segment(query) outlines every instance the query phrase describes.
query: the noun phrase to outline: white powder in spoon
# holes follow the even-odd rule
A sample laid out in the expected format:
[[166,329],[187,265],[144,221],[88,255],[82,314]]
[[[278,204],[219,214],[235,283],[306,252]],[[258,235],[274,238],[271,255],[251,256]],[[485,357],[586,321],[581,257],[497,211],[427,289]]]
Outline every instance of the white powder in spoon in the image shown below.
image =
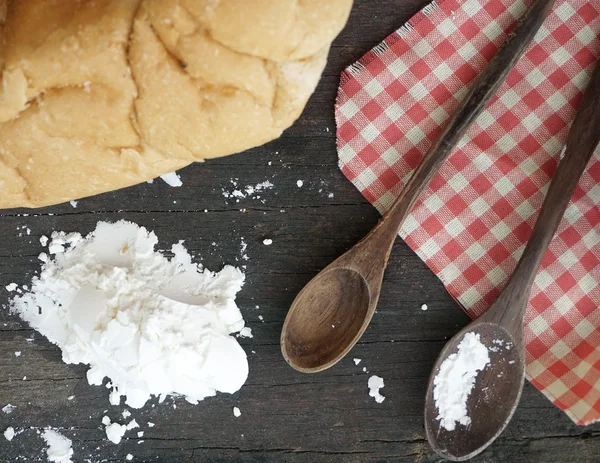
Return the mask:
[[204,270],[195,264],[181,242],[172,246],[173,259],[169,259],[155,249],[157,238],[155,234],[131,222],[120,221],[116,223],[99,222],[94,232],[83,238],[78,234],[53,233],[50,245],[56,256],[43,264],[39,277],[34,277],[30,292],[15,297],[11,304],[14,310],[33,327],[62,349],[64,362],[90,364],[87,377],[90,384],[100,385],[105,377],[109,377],[113,388],[110,397],[112,405],[119,405],[121,396],[126,396],[126,404],[134,408],[141,408],[152,395],[183,395],[191,404],[220,392],[233,393],[244,384],[248,373],[247,356],[232,334],[244,328],[244,321],[234,299],[244,283],[244,275],[237,269],[227,265],[219,274]]
[[480,335],[469,331],[459,343],[457,353],[449,355],[441,365],[438,373],[434,379],[434,388],[433,395],[438,414],[436,418],[444,429],[451,431],[455,429],[457,423],[467,426],[471,423],[471,419],[468,415],[467,406],[467,400],[474,386],[478,372],[483,371],[490,362],[488,349],[480,340]]

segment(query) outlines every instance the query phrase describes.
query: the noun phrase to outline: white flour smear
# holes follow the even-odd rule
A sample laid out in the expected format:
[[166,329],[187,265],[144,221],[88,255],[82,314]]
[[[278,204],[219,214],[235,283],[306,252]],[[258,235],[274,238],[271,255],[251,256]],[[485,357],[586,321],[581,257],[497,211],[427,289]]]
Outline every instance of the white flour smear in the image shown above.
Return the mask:
[[453,431],[458,423],[466,426],[472,423],[467,410],[467,400],[475,384],[477,374],[485,369],[490,362],[488,349],[480,340],[480,335],[469,331],[463,338],[459,344],[457,353],[449,355],[441,365],[438,373],[434,379],[434,388],[433,395],[438,414],[437,418],[440,422],[441,427],[449,431]]
[[39,277],[34,277],[30,290],[12,299],[11,306],[29,324],[61,348],[64,362],[89,364],[87,378],[90,384],[100,385],[107,376],[112,384],[110,403],[118,406],[122,395],[126,397],[125,403],[134,408],[141,408],[152,395],[182,395],[192,403],[219,392],[234,393],[244,384],[248,373],[247,356],[232,334],[244,328],[244,321],[234,299],[244,282],[244,275],[236,268],[228,266],[216,274],[195,264],[181,242],[172,246],[173,258],[169,259],[155,249],[157,238],[155,234],[131,222],[120,221],[116,223],[99,222],[94,232],[83,238],[78,234],[53,233],[49,248],[53,256],[44,263]]

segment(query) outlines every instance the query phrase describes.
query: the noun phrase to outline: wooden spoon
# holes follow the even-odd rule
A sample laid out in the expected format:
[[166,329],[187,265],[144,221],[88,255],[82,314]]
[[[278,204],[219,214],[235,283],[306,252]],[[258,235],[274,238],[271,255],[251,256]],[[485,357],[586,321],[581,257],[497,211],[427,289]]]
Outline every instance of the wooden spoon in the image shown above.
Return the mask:
[[288,313],[282,329],[281,340],[282,355],[293,368],[303,372],[318,372],[330,367],[342,358],[360,338],[370,321],[377,305],[384,273],[392,246],[409,211],[434,174],[451,153],[467,129],[480,113],[502,83],[538,30],[555,0],[537,0],[529,9],[493,59],[482,73],[460,107],[419,165],[400,195],[378,224],[365,238],[323,270],[308,283],[296,297]]
[[[564,157],[560,161],[528,243],[514,272],[495,303],[481,316],[463,329],[446,344],[435,364],[430,378],[426,397],[425,414],[425,426],[427,437],[434,451],[445,458],[456,461],[466,460],[481,452],[496,439],[509,422],[517,406],[523,386],[525,371],[523,340],[523,320],[533,283],[542,259],[562,218],[579,180],[600,140],[600,66],[597,65],[568,136]],[[472,423],[468,426],[457,425],[454,431],[445,430],[437,419],[438,411],[433,398],[434,380],[444,360],[457,351],[457,347],[465,333],[478,333],[482,343],[493,350],[489,352],[490,364],[476,378],[475,385],[467,401],[467,411]]]

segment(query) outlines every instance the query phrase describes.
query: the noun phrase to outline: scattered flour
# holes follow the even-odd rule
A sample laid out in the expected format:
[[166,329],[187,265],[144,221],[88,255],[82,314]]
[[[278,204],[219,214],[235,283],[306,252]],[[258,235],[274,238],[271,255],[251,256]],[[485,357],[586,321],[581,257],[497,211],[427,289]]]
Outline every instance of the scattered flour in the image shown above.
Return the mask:
[[421,306],[421,310],[424,311],[428,310],[428,308],[427,304],[422,304]]
[[73,456],[72,441],[59,433],[51,429],[46,429],[42,435],[48,446],[46,451],[47,453],[48,461],[56,463],[72,463],[71,457]]
[[267,246],[271,245],[274,242],[272,241],[274,240],[266,238],[268,239],[264,239],[263,242],[264,245]]
[[240,250],[241,258],[244,260],[249,260],[249,258],[246,252],[248,246],[244,239],[244,237],[241,237],[240,242]]
[[459,343],[457,353],[449,355],[441,365],[438,373],[434,379],[434,388],[433,395],[438,414],[437,418],[440,422],[441,427],[449,431],[454,431],[457,423],[467,426],[471,421],[467,409],[467,400],[475,384],[475,380],[479,371],[483,371],[490,362],[488,349],[480,340],[480,335],[469,331]]
[[10,292],[14,292],[17,288],[18,287],[16,283],[11,283],[7,285],[6,284],[5,289]]
[[10,441],[14,438],[15,434],[14,428],[13,428],[9,426],[4,432],[4,436],[7,441]]
[[303,181],[301,180],[297,180],[297,182],[296,183],[298,188],[301,188],[303,185]]
[[83,238],[78,234],[53,233],[50,247],[56,248],[56,257],[44,264],[39,277],[34,277],[31,291],[10,301],[12,308],[26,321],[63,350],[63,360],[67,363],[82,363],[91,365],[86,375],[90,384],[100,385],[106,376],[112,381],[111,404],[118,404],[121,396],[126,396],[126,404],[134,408],[141,408],[152,395],[168,394],[185,396],[192,403],[220,392],[233,393],[244,384],[248,373],[247,355],[231,334],[244,328],[244,321],[235,301],[235,295],[243,285],[244,275],[237,269],[227,265],[219,274],[208,271],[195,264],[181,242],[172,246],[174,257],[170,260],[155,250],[157,239],[155,234],[131,222],[120,221],[116,223],[99,222],[94,232]]
[[248,185],[242,188],[243,187],[238,188],[237,181],[232,179],[231,183],[234,189],[231,191],[222,190],[222,193],[225,198],[232,199],[242,199],[247,198],[260,199],[261,195],[256,194],[266,190],[271,190],[275,185],[268,180],[254,185]]
[[70,204],[73,208],[76,208],[78,203],[78,201],[72,200],[71,199]]
[[372,375],[368,380],[369,396],[373,397],[377,403],[382,403],[386,398],[380,394],[379,390],[384,387],[384,383],[383,378],[376,375]]
[[353,360],[355,365],[359,365],[362,360],[359,358],[354,358]]
[[159,177],[167,184],[172,187],[180,187],[184,184],[183,183],[179,175],[175,172],[170,172]]
[[134,456],[131,454],[127,454],[126,456],[126,460],[129,461],[133,460]]
[[241,413],[240,409],[236,406],[234,407],[233,408],[233,413],[236,418],[241,416]]

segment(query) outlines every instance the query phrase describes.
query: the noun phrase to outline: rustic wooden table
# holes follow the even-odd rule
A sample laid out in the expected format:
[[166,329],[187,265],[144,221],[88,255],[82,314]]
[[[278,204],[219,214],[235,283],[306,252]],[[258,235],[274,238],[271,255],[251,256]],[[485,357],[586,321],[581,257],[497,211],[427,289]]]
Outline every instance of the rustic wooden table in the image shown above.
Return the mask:
[[[39,237],[54,230],[90,232],[98,220],[128,219],[155,231],[165,248],[183,238],[191,251],[210,269],[218,269],[227,263],[246,265],[247,282],[238,299],[255,338],[240,340],[249,355],[250,375],[245,386],[235,395],[220,395],[196,405],[172,398],[132,413],[146,434],[139,440],[131,430],[119,446],[107,441],[100,422],[105,413],[117,419],[124,408],[108,406],[108,389],[87,385],[84,366],[63,364],[59,350],[4,309],[0,310],[0,408],[9,402],[17,407],[11,414],[0,413],[0,431],[11,425],[20,433],[10,442],[0,437],[0,462],[47,461],[39,430],[52,425],[73,441],[74,462],[124,461],[129,452],[136,461],[183,462],[231,461],[290,462],[432,462],[440,460],[429,448],[424,436],[423,410],[426,381],[433,363],[445,340],[469,321],[438,280],[400,239],[392,253],[378,310],[369,329],[348,357],[329,370],[316,375],[301,375],[286,365],[280,353],[279,336],[285,314],[295,295],[313,275],[362,237],[378,220],[378,214],[337,169],[333,107],[340,71],[424,6],[425,0],[358,0],[347,27],[334,43],[328,66],[318,88],[299,121],[278,140],[244,154],[194,165],[180,171],[185,186],[176,190],[159,181],[80,201],[76,209],[67,204],[34,211],[18,210],[0,211],[0,304],[7,304],[10,295],[3,287],[9,283],[26,284],[39,267]],[[600,462],[600,425],[579,428],[528,383],[513,421],[495,444],[473,461],[490,463],[501,462]],[[246,186],[269,180],[276,185],[260,199],[231,200],[222,196],[234,177]],[[385,378],[384,403],[378,404],[368,395],[367,378],[373,373]],[[249,262],[240,259],[240,238],[248,243]],[[241,418],[233,417],[232,406],[241,408]],[[270,237],[274,243],[267,248],[261,242]],[[428,311],[420,311],[421,303],[428,303]],[[357,367],[351,358],[363,359]]]

